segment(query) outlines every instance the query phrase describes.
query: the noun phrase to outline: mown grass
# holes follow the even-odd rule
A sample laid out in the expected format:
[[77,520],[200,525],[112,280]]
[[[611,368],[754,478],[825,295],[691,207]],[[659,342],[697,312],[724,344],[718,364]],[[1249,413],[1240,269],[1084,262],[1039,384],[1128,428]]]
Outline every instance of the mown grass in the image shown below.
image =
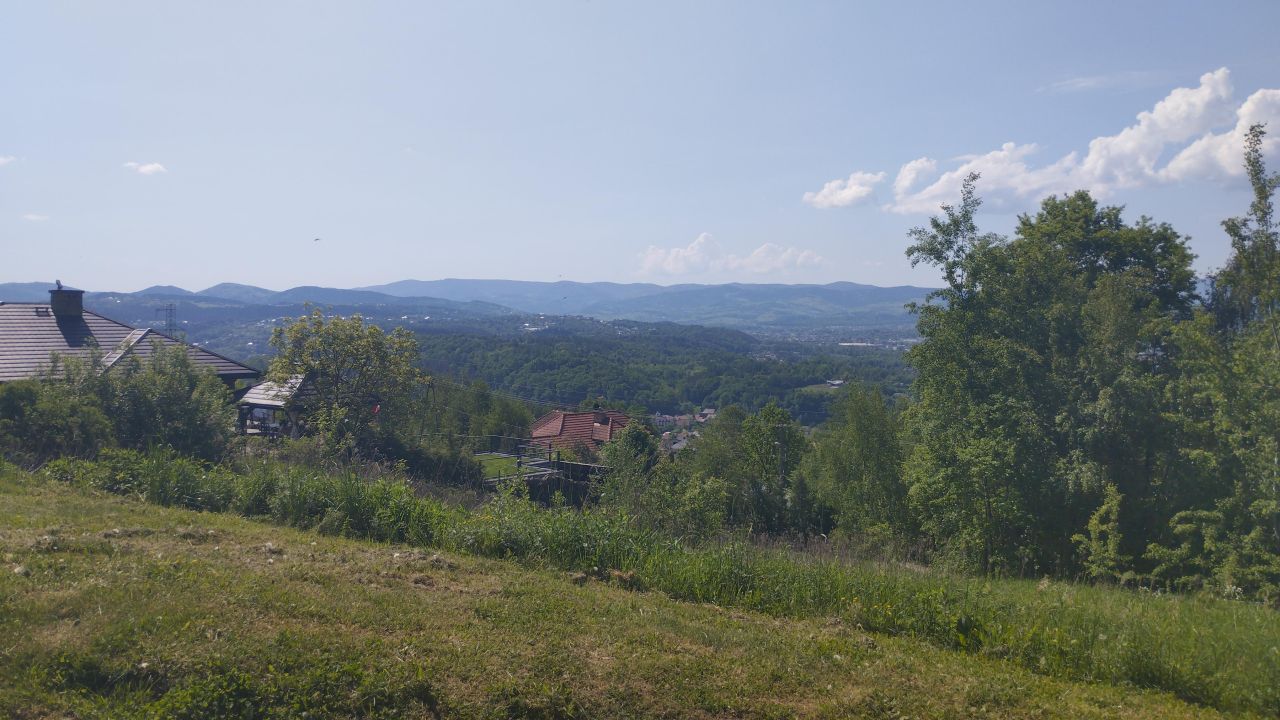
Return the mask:
[[998,660],[943,650],[918,640],[870,634],[835,617],[792,619],[675,601],[660,593],[639,592],[515,563],[321,535],[219,514],[150,506],[11,472],[0,474],[0,547],[7,568],[0,575],[0,716],[20,718],[574,717],[802,717],[1181,718],[1217,715],[1162,693],[1048,679]]
[[513,476],[517,474],[518,470],[515,457],[488,454],[475,456],[481,466],[484,478],[490,479]]
[[604,577],[611,571],[624,584],[661,591],[672,598],[746,609],[786,618],[836,618],[847,627],[920,639],[942,648],[1021,667],[1049,677],[1165,690],[1183,699],[1224,710],[1280,715],[1280,615],[1263,607],[1208,598],[1166,597],[1063,583],[973,580],[876,566],[806,558],[739,545],[690,548],[633,527],[624,518],[598,513],[541,509],[508,494],[474,512],[464,512],[416,497],[405,484],[387,480],[368,482],[349,474],[323,475],[296,468],[265,467],[245,475],[213,476],[194,466],[181,471],[180,461],[121,456],[115,461],[54,464],[47,475],[116,492],[134,493],[161,503],[232,510],[323,532],[442,548]]

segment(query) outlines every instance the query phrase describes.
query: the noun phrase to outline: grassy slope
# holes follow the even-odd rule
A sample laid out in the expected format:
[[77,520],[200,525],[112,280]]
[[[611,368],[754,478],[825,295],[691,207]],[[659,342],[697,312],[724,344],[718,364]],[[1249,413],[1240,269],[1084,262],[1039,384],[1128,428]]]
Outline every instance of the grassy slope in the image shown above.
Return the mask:
[[0,549],[6,561],[0,576],[0,715],[21,717],[102,716],[207,716],[253,705],[287,717],[311,710],[315,716],[512,716],[955,717],[1189,717],[1215,714],[1163,694],[1048,679],[998,660],[939,650],[919,641],[867,634],[829,619],[787,620],[687,603],[592,582],[578,587],[563,574],[467,556],[436,557],[420,550],[324,537],[223,515],[168,509],[10,475],[0,477]]
[[515,475],[517,471],[516,461],[514,457],[510,457],[497,455],[476,456],[482,467],[483,475],[486,479],[496,478]]

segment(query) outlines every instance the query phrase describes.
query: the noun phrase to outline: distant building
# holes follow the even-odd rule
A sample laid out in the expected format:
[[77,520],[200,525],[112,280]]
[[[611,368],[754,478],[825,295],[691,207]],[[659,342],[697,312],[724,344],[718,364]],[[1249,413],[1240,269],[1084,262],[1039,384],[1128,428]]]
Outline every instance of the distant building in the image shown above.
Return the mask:
[[229,386],[234,386],[238,380],[252,380],[260,376],[259,371],[206,349],[197,347],[149,328],[137,329],[83,308],[83,291],[60,286],[50,290],[50,303],[12,302],[0,301],[0,382],[38,377],[49,369],[53,355],[88,359],[96,352],[100,355],[105,372],[131,356],[146,362],[154,352],[156,345],[185,348],[187,355],[196,366],[210,369]]
[[698,432],[681,429],[681,430],[663,432],[660,441],[660,447],[667,455],[673,455],[687,448],[693,439],[700,436]]
[[826,383],[829,387],[836,388],[842,387],[845,383],[845,381],[840,379],[833,379],[831,380],[827,380]]
[[627,415],[610,409],[578,412],[554,411],[543,416],[534,422],[531,428],[531,437],[534,443],[550,449],[574,449],[584,446],[596,451],[604,444],[614,439],[632,421]]
[[240,432],[251,435],[258,434],[276,436],[299,437],[304,427],[300,419],[300,401],[315,396],[314,386],[301,375],[295,375],[283,383],[265,381],[243,391],[236,403],[239,412],[238,425]]

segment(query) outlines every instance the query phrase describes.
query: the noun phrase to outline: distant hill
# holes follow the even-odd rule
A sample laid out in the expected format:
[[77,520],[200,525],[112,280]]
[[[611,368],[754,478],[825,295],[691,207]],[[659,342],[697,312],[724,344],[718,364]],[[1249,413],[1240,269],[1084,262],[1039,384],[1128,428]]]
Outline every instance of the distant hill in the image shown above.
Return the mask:
[[605,319],[620,318],[649,321],[693,322],[742,329],[770,327],[829,327],[888,328],[912,324],[905,303],[923,299],[931,290],[912,286],[880,287],[845,282],[823,285],[729,284],[725,285],[682,287],[621,301],[600,301],[586,308],[585,314]]
[[139,295],[153,295],[176,296],[182,296],[195,295],[191,291],[172,285],[155,285],[133,293]]
[[[190,314],[191,308],[220,308],[220,315],[237,306],[265,308],[248,314],[260,317],[280,315],[284,306],[292,312],[306,304],[343,307],[350,311],[371,310],[476,317],[497,317],[525,313],[718,326],[782,338],[812,340],[868,338],[890,339],[914,336],[914,321],[904,304],[923,299],[931,289],[911,286],[885,287],[845,282],[822,285],[750,284],[743,283],[663,285],[640,283],[442,279],[429,281],[411,280],[353,289],[302,286],[280,291],[233,283],[221,283],[195,293],[173,285],[156,285],[135,293],[90,293],[118,304],[126,297],[154,305],[158,301],[181,303],[180,312]],[[0,283],[0,301],[46,301],[51,283]]]
[[480,300],[496,303],[526,312],[566,315],[586,314],[586,309],[598,303],[613,301],[621,301],[683,287],[698,287],[693,285],[668,287],[645,283],[626,284],[606,282],[585,283],[570,281],[543,282],[531,281],[443,279],[430,281],[416,280],[405,280],[377,286],[364,287],[359,289],[401,296],[430,296],[459,301]]
[[252,304],[267,304],[279,292],[249,285],[233,283],[221,283],[197,292],[196,295],[229,299]]
[[22,282],[0,283],[0,301],[17,302],[47,302],[49,298],[49,290],[54,288],[55,284],[52,280],[47,282]]
[[883,287],[846,282],[817,285],[752,284],[736,283],[713,285],[688,284],[668,286],[645,283],[598,283],[447,279],[432,281],[409,280],[361,289],[394,295],[417,294],[457,300],[487,300],[527,312],[592,316],[603,319],[628,319],[713,325],[760,332],[801,332],[807,330],[846,331],[852,335],[865,330],[895,331],[911,334],[914,321],[904,307],[906,303],[923,299],[932,289],[912,286]]

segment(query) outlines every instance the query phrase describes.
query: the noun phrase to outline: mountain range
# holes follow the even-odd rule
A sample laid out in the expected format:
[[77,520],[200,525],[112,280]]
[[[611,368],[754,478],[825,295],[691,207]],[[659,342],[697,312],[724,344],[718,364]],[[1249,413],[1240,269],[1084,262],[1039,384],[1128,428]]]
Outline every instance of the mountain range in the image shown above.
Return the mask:
[[[666,286],[642,283],[444,279],[440,280],[404,280],[387,284],[347,289],[304,286],[278,291],[243,284],[223,283],[195,292],[171,285],[156,285],[133,293],[88,292],[85,300],[92,305],[117,304],[139,311],[160,301],[175,302],[189,311],[194,308],[230,310],[240,307],[250,315],[269,316],[273,308],[301,306],[307,303],[348,308],[398,309],[482,317],[524,313],[708,325],[768,335],[843,337],[877,337],[913,335],[913,320],[904,305],[924,298],[931,289],[912,286],[883,287],[845,282],[826,284],[686,284]],[[0,301],[44,301],[53,283],[0,283]]]

